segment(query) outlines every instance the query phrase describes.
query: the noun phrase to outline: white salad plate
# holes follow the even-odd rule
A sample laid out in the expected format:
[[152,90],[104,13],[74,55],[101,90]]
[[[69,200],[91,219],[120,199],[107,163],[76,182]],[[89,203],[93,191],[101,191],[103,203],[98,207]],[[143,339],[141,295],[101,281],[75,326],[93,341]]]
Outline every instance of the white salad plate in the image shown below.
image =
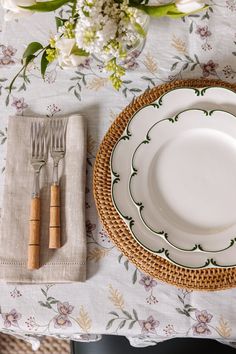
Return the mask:
[[236,118],[232,115],[236,114],[236,95],[232,90],[216,87],[210,87],[205,89],[187,88],[174,89],[165,94],[152,104],[142,108],[133,116],[113,150],[111,158],[112,190],[112,199],[117,211],[126,223],[136,241],[149,251],[156,254],[173,263],[186,268],[229,267],[236,266],[236,207],[234,215],[234,206],[236,206],[236,189],[233,184],[236,183]]

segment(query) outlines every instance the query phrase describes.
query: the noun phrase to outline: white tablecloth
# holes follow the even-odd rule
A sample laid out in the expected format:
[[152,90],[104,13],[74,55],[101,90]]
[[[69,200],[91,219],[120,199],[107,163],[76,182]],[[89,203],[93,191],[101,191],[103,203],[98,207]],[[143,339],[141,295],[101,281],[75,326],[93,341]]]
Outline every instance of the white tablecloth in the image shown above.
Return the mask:
[[115,334],[127,336],[133,345],[150,345],[167,338],[191,336],[213,338],[227,342],[236,341],[236,289],[210,293],[185,291],[163,283],[147,276],[133,266],[110,241],[98,219],[92,193],[92,173],[96,152],[104,134],[117,114],[137,95],[147,88],[174,78],[205,77],[234,81],[236,76],[236,0],[213,0],[208,11],[177,21],[168,19],[152,20],[146,44],[142,54],[130,62],[125,81],[119,93],[114,90],[95,60],[87,62],[85,66],[76,70],[62,71],[51,67],[44,82],[40,77],[39,64],[31,65],[28,74],[29,83],[20,78],[15,83],[9,102],[7,100],[7,86],[20,67],[20,58],[26,44],[32,41],[40,41],[45,44],[49,35],[55,31],[52,14],[36,14],[18,21],[5,24],[1,20],[0,33],[0,192],[2,199],[7,132],[7,118],[11,114],[28,115],[57,116],[78,112],[84,115],[88,122],[89,140],[87,164],[87,173],[88,179],[86,195],[88,258],[88,274],[86,283],[46,285],[26,285],[0,284],[0,330],[22,335],[32,341],[34,336],[51,335],[78,340],[97,340],[100,334]]

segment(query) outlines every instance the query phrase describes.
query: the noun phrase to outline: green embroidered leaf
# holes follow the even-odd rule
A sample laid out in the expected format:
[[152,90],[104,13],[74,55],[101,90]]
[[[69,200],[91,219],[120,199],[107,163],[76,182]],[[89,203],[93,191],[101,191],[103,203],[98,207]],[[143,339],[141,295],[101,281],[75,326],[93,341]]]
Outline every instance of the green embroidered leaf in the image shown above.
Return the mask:
[[184,304],[184,300],[178,295],[178,298],[182,304]]
[[28,10],[42,12],[47,12],[54,11],[59,8],[65,4],[69,2],[69,0],[52,0],[50,1],[41,2],[37,2],[33,5],[29,6],[18,6],[20,7]]
[[132,328],[136,322],[137,321],[131,321],[129,325],[128,329],[132,329]]
[[129,261],[127,259],[124,263],[124,265],[127,271],[129,268]]
[[176,308],[176,311],[180,314],[186,315],[186,312],[180,309],[181,308]]
[[122,320],[124,321],[121,321],[118,327],[118,329],[122,329],[125,325],[126,324],[126,320]]
[[132,281],[133,284],[135,284],[137,280],[137,269],[136,269],[133,274]]
[[9,98],[10,100],[9,95],[10,94],[8,94],[5,101],[5,105],[8,106],[9,104]]
[[41,292],[42,290],[43,295],[47,297],[46,291],[45,290],[41,288]]
[[129,319],[132,319],[132,317],[126,310],[122,310],[123,314]]
[[136,311],[137,310],[133,309],[134,318],[137,320],[138,320],[138,316]]
[[123,256],[123,254],[121,253],[118,258],[118,262],[120,263]]
[[115,319],[111,319],[108,323],[106,327],[106,331],[107,330],[111,328],[113,323]]
[[117,317],[119,317],[119,316],[115,311],[112,311],[108,313],[112,315],[113,315]]
[[81,101],[81,97],[79,93],[75,90],[74,89],[74,94],[76,98],[80,101]]
[[178,62],[177,62],[173,63],[173,64],[171,68],[171,71],[174,71],[176,68],[178,64]]
[[189,64],[190,63],[185,63],[182,68],[183,71],[187,69]]
[[191,34],[193,31],[193,21],[190,26],[189,31]]

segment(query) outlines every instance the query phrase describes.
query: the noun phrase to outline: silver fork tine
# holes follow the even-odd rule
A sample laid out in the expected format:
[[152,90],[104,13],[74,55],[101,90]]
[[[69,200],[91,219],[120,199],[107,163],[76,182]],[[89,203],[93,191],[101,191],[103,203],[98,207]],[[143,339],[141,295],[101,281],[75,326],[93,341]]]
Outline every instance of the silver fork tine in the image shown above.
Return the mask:
[[60,160],[64,158],[66,147],[66,139],[65,134],[67,121],[62,118],[53,118],[51,121],[51,139],[50,152],[53,159],[53,181],[51,187],[50,210],[50,218],[49,241],[49,248],[58,248],[61,246],[60,233],[60,189],[58,175],[58,165]]
[[40,229],[40,200],[39,177],[40,171],[42,167],[47,161],[47,153],[46,130],[46,126],[43,122],[32,121],[30,130],[31,136],[30,146],[31,148],[31,164],[33,168],[34,172],[34,179],[32,195],[31,203],[30,218],[30,227],[28,249],[28,269],[35,269],[39,268]]

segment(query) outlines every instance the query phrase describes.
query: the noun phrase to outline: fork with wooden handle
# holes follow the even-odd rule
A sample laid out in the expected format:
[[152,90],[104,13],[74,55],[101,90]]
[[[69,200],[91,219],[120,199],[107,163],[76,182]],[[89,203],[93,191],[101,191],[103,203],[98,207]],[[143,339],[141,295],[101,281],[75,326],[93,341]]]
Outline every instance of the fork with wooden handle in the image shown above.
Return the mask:
[[50,146],[50,150],[51,156],[53,160],[53,179],[51,187],[50,198],[50,213],[49,236],[49,249],[56,249],[61,247],[61,231],[60,208],[60,188],[58,174],[58,169],[59,161],[64,158],[66,149],[66,128],[67,120],[64,118],[51,118],[50,132],[51,138]]
[[36,121],[31,123],[31,164],[33,168],[34,172],[34,176],[32,196],[31,201],[29,228],[28,255],[28,261],[27,268],[31,270],[40,268],[40,198],[39,177],[42,166],[46,164],[48,151],[47,153],[46,125],[45,123]]

